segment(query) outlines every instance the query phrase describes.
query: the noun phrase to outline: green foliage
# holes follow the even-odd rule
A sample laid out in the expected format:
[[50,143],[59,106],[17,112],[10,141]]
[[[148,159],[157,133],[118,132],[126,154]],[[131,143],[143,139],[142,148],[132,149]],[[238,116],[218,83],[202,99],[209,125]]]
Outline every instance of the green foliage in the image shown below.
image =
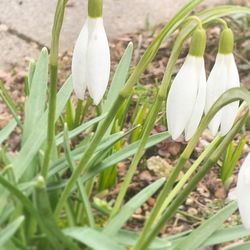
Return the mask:
[[230,143],[226,151],[225,155],[221,169],[221,178],[223,182],[226,187],[229,187],[232,181],[232,175],[235,167],[242,154],[244,147],[247,141],[245,137],[242,137],[237,145],[233,142]]
[[[57,83],[59,36],[62,25],[66,1],[59,0],[56,11],[51,50],[49,55],[47,49],[43,49],[37,61],[30,64],[25,86],[24,118],[22,119],[18,106],[11,98],[5,86],[0,81],[0,95],[14,118],[0,132],[0,140],[2,147],[0,153],[0,223],[2,229],[0,233],[0,249],[81,249],[90,248],[98,250],[138,249],[183,249],[189,245],[189,249],[221,243],[250,235],[249,231],[240,226],[229,228],[223,228],[223,223],[236,209],[235,203],[231,203],[194,230],[162,239],[156,237],[159,232],[198,183],[217,161],[227,147],[227,152],[222,169],[222,179],[226,182],[230,177],[242,151],[245,141],[244,136],[237,147],[233,147],[230,143],[246,121],[247,115],[243,115],[226,136],[215,140],[201,158],[194,164],[192,174],[187,172],[184,179],[177,184],[178,190],[171,195],[172,188],[185,163],[190,157],[199,137],[217,111],[227,104],[239,100],[245,100],[250,107],[250,96],[248,90],[237,88],[226,92],[215,104],[210,111],[203,119],[196,133],[184,150],[167,181],[163,178],[150,183],[133,197],[125,197],[138,166],[146,150],[169,138],[168,131],[151,135],[151,131],[159,118],[159,113],[166,98],[174,68],[183,44],[198,24],[187,17],[202,0],[189,1],[166,25],[161,32],[151,43],[134,69],[130,72],[133,50],[132,42],[128,45],[115,71],[112,82],[106,97],[98,108],[93,108],[91,99],[75,102],[71,97],[73,89],[71,75],[65,82],[57,93]],[[148,89],[139,84],[141,75],[155,57],[163,41],[180,28],[161,86]],[[160,193],[152,213],[141,234],[128,231],[122,229],[138,208],[159,191]],[[208,24],[218,18],[235,13],[250,13],[248,8],[226,6],[203,11],[197,15],[204,24]],[[108,199],[105,195],[105,190],[111,191],[117,180],[117,163],[126,163],[128,167],[117,198],[112,197]],[[8,152],[7,141],[10,135],[18,127],[21,131],[21,146],[14,156]],[[247,243],[239,248],[246,249]]]

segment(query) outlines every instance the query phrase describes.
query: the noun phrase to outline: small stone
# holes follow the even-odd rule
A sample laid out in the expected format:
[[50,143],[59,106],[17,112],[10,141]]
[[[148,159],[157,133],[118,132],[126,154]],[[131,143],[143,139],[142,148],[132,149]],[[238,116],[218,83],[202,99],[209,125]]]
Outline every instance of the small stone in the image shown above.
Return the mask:
[[154,206],[156,200],[154,199],[156,198],[150,197],[147,202],[149,205],[149,206],[153,207],[151,206]]
[[146,171],[141,172],[139,175],[140,180],[148,182],[151,182],[153,180],[153,176],[151,175],[149,171],[145,170]]
[[187,198],[186,202],[184,203],[187,205],[192,205],[194,201],[193,198]]
[[140,206],[138,209],[137,207],[135,214],[137,214],[138,215],[142,213],[142,210]]
[[193,215],[197,215],[198,213],[197,209],[191,207],[186,211],[190,214]]

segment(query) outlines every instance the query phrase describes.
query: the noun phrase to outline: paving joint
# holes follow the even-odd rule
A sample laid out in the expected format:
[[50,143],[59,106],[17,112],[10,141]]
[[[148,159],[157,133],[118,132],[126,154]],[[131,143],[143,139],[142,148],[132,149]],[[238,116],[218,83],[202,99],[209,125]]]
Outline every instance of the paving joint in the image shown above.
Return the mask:
[[35,45],[40,51],[43,47],[47,47],[46,45],[24,34],[13,28],[7,26],[7,25],[0,21],[0,27],[5,27],[3,28],[2,29],[9,34],[14,36],[24,41],[29,44],[35,44]]

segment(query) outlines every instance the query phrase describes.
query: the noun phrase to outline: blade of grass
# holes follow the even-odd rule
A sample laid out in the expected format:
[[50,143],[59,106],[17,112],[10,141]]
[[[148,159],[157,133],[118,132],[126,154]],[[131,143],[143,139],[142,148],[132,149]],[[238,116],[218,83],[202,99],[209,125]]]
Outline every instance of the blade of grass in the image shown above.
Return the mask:
[[161,187],[165,180],[165,178],[161,178],[148,186],[141,191],[136,195],[128,202],[124,205],[118,214],[111,220],[108,223],[105,227],[103,231],[106,234],[110,236],[115,235],[125,224],[128,219],[132,217],[133,214],[136,210],[138,208],[146,202],[157,190]]
[[18,218],[3,229],[1,229],[0,234],[0,247],[2,247],[7,241],[11,239],[11,238],[15,233],[18,229],[24,220],[24,216],[23,216],[18,217]]

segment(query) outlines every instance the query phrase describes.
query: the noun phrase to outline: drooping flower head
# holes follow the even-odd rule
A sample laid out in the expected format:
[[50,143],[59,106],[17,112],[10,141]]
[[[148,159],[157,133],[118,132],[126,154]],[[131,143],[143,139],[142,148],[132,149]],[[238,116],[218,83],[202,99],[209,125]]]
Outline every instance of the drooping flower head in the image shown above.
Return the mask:
[[[207,93],[205,111],[207,113],[216,100],[227,90],[234,87],[239,87],[240,85],[239,75],[233,54],[234,38],[232,30],[226,27],[221,34],[220,38],[218,54],[217,53],[215,64],[208,78],[207,85]],[[213,135],[216,135],[219,130],[221,135],[225,135],[232,127],[237,114],[239,104],[238,100],[224,107],[217,113],[209,124],[209,128]]]
[[248,155],[241,167],[238,176],[236,191],[236,198],[238,205],[241,218],[244,225],[247,229],[250,229],[250,194],[249,196],[250,188],[250,154],[248,154]]
[[72,63],[72,74],[74,91],[79,99],[83,99],[85,92],[86,88],[87,88],[96,105],[100,102],[104,94],[108,84],[110,71],[110,54],[108,42],[103,23],[102,12],[102,6],[103,8],[102,0],[88,0],[88,16],[86,21],[82,29],[76,42],[73,54]]
[[185,139],[188,140],[193,136],[199,124],[204,110],[206,93],[206,78],[203,54],[204,54],[206,43],[206,33],[204,29],[200,27],[193,34],[189,52],[182,67],[176,76],[171,86],[167,100],[167,115],[168,129],[173,139],[176,140],[185,130]]

